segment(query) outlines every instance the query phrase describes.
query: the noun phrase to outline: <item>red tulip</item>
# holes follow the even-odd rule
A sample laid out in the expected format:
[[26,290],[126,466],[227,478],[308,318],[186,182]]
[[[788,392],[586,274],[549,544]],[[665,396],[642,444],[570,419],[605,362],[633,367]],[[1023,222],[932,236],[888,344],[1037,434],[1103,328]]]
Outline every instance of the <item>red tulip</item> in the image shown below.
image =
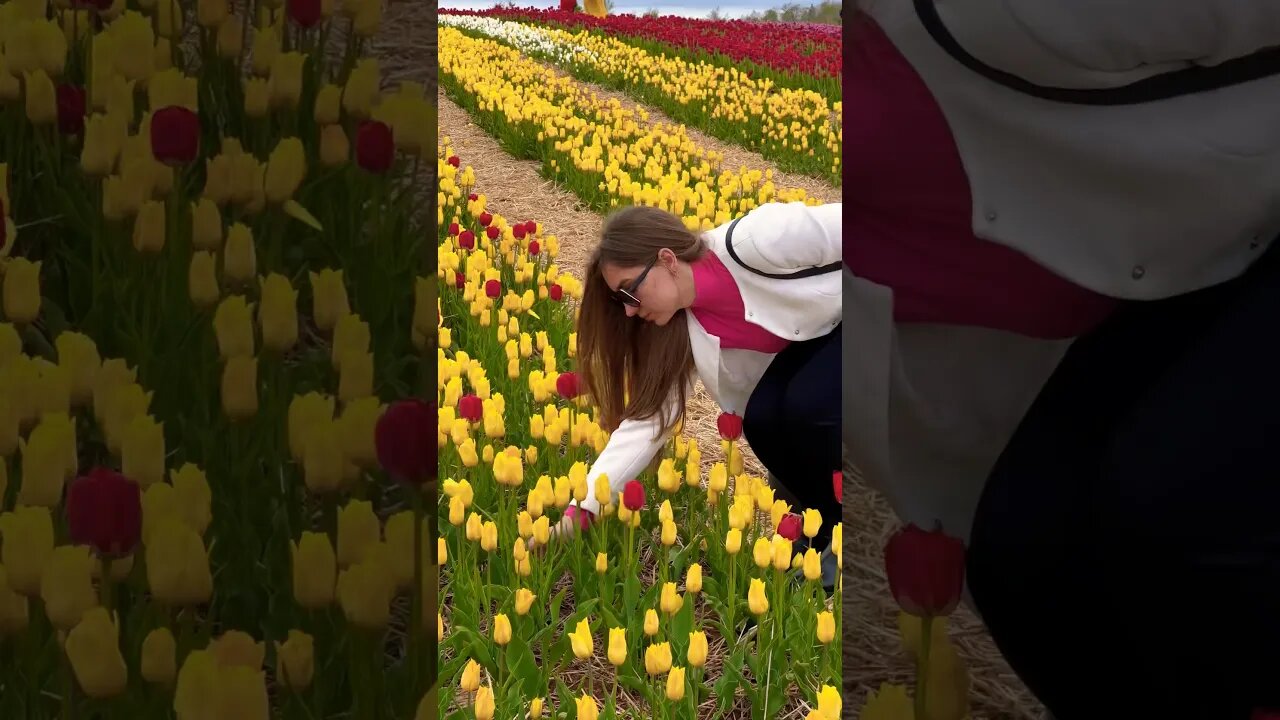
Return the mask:
[[455,284],[456,288],[460,290],[465,288],[466,282],[465,275],[461,272],[457,272],[455,276]]
[[451,222],[448,228],[448,232],[450,236],[457,236],[460,232],[460,225],[456,222]]
[[722,412],[717,419],[717,428],[721,437],[726,440],[734,441],[740,438],[742,434],[742,417],[733,413],[726,413]]
[[436,412],[425,400],[413,398],[394,403],[382,414],[375,427],[375,445],[379,463],[393,478],[406,483],[422,483],[436,476]]
[[460,247],[469,250],[475,248],[475,236],[473,232],[469,230],[463,230],[459,236],[458,243]]
[[[475,202],[474,201],[478,200],[478,195],[475,193],[470,193],[468,197],[469,201]],[[454,156],[453,160],[455,161],[458,159]],[[455,167],[457,166],[457,162],[454,162]]]
[[527,232],[526,224],[522,223],[517,223],[512,227],[513,237],[517,239],[523,239]]
[[559,9],[564,12],[573,12],[577,6],[577,0],[560,0],[559,5]]
[[71,543],[79,545],[88,545],[104,558],[124,557],[134,551],[141,538],[141,494],[139,486],[119,473],[102,467],[96,467],[87,474],[72,482],[67,490],[66,505],[67,522]]
[[483,402],[481,398],[474,394],[467,394],[460,398],[458,405],[458,412],[460,417],[471,422],[476,422],[482,419],[483,415]]
[[[448,164],[449,164],[456,168],[460,166],[460,160],[458,156],[454,155],[447,159]],[[471,199],[475,199],[475,195],[472,195]]]
[[485,292],[486,296],[492,299],[498,298],[501,294],[502,287],[500,281],[496,280],[488,280],[485,284]]
[[394,160],[395,146],[391,128],[380,121],[365,121],[358,127],[356,139],[356,162],[362,169],[374,174],[386,174],[390,169]]
[[525,223],[525,227],[526,235],[536,235],[538,231],[536,221],[531,220]]
[[776,533],[793,542],[798,540],[802,534],[803,522],[801,517],[794,513],[786,513],[779,521]]
[[645,504],[645,492],[643,484],[636,480],[631,480],[624,486],[623,495],[623,505],[629,510],[633,512],[641,510]]
[[549,290],[549,297],[554,301],[561,301],[563,296],[563,288],[558,284],[553,284]]
[[843,472],[838,470],[833,472],[833,487],[836,500],[842,502],[842,482]]
[[500,236],[500,231],[498,227],[491,225],[485,229],[487,237],[491,240],[495,240]]
[[303,28],[312,28],[321,21],[321,0],[288,0],[288,13],[292,21]]
[[540,245],[538,241],[534,240],[530,242],[528,248],[528,252],[530,256],[538,256],[540,253]]
[[64,136],[81,135],[84,130],[85,122],[86,96],[84,88],[66,84],[57,86],[56,93],[57,119],[59,130]]
[[201,127],[199,117],[189,109],[179,106],[169,106],[156,111],[151,119],[151,146],[153,155],[158,162],[172,166],[189,164],[195,160],[199,151]]
[[556,386],[557,393],[562,397],[570,400],[576,397],[579,393],[579,378],[575,372],[565,372],[557,375]]
[[965,569],[965,548],[962,540],[946,535],[940,528],[926,532],[913,523],[896,532],[889,540],[885,550],[886,573],[891,592],[899,605],[905,612],[920,617],[948,615],[957,607],[963,590]]
[[487,227],[491,224],[493,219],[491,214],[487,212],[483,212],[477,217],[481,225]]

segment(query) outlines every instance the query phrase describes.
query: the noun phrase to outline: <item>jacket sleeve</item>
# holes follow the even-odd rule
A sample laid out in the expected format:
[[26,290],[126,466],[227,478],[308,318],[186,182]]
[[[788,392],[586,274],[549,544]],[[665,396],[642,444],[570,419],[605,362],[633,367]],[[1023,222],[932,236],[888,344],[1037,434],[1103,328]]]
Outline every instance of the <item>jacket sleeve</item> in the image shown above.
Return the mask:
[[[624,419],[610,436],[605,448],[590,468],[587,475],[587,498],[581,503],[570,503],[599,516],[601,506],[595,497],[595,483],[600,474],[606,474],[614,497],[620,492],[627,482],[634,479],[644,471],[669,439],[670,433],[661,432],[661,423],[659,415],[645,420]],[[674,414],[680,390],[678,386],[669,398],[663,412],[667,415]]]
[[734,230],[733,241],[735,248],[749,244],[744,255],[755,254],[767,265],[780,272],[789,272],[841,262],[842,256],[842,203],[834,203],[812,206],[797,201],[785,203],[766,203],[753,210],[740,221]]

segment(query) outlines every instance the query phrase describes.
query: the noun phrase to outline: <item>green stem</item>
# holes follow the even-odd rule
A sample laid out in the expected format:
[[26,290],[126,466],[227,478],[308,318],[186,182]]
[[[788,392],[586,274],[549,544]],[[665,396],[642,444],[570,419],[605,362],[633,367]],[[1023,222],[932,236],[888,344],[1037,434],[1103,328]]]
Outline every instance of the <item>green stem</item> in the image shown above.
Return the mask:
[[921,646],[918,657],[917,674],[917,682],[915,699],[915,720],[927,720],[927,690],[933,618],[929,616],[920,618],[921,628]]

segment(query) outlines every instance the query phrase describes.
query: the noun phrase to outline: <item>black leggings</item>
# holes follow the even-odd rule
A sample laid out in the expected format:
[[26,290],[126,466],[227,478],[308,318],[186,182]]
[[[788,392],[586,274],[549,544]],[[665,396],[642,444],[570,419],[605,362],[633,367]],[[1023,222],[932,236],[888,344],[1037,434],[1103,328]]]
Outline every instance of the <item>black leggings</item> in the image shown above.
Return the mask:
[[1222,285],[1162,301],[1127,304],[1095,331],[1075,342],[1019,427],[991,474],[975,516],[968,563],[971,594],[1003,655],[1058,720],[1109,718],[1191,718],[1246,720],[1254,708],[1280,708],[1280,468],[1274,444],[1280,442],[1280,246],[1280,241],[1242,277]]
[[824,524],[812,544],[820,551],[830,539],[831,530],[841,518],[841,506],[834,496],[831,474],[841,467],[841,340],[841,329],[839,325],[828,334],[808,341],[792,343],[775,357],[749,399],[743,418],[743,430],[747,441],[756,456],[798,503],[795,510],[818,509]]

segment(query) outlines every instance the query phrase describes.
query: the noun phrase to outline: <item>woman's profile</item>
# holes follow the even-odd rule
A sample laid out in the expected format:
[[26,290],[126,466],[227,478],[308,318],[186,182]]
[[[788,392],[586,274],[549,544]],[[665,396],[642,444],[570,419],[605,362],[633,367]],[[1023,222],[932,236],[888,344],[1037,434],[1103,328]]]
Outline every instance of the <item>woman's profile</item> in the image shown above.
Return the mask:
[[[832,527],[840,520],[840,506],[832,490],[832,472],[841,468],[840,428],[841,204],[810,205],[798,202],[764,204],[735,220],[701,233],[689,230],[680,216],[649,206],[628,206],[609,215],[588,266],[578,322],[579,374],[592,402],[600,408],[601,425],[612,431],[606,447],[587,472],[589,485],[603,472],[617,497],[625,483],[642,473],[670,436],[698,379],[724,412],[740,415],[745,438],[774,481],[795,500],[794,510],[818,509],[824,521],[811,546],[820,551],[829,545]],[[586,525],[601,512],[593,495],[571,509],[556,530],[560,535]],[[835,562],[829,551],[824,559],[824,585],[834,584]]]

